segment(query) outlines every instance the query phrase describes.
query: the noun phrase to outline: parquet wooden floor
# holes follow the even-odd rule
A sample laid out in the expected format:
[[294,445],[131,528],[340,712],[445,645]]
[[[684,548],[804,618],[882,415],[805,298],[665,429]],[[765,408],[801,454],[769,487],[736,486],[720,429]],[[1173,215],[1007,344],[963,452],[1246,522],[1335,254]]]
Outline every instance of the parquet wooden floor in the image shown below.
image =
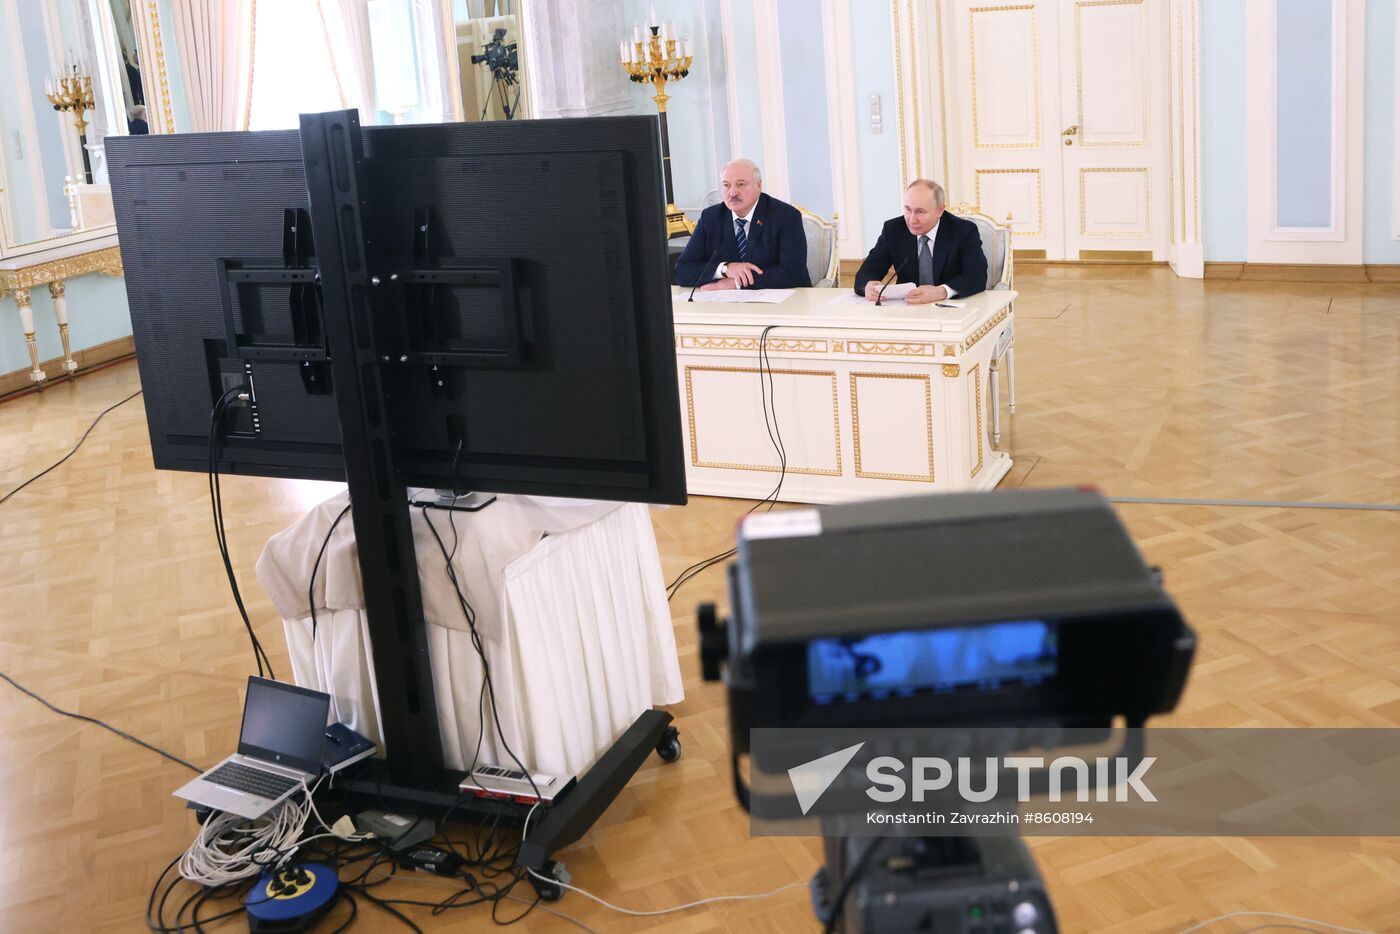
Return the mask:
[[[1400,503],[1400,286],[1179,281],[1163,268],[1029,268],[1019,271],[1018,415],[1004,422],[1003,442],[1017,460],[1009,485],[1098,484],[1112,495]],[[153,472],[142,405],[138,399],[107,416],[75,458],[0,507],[0,668],[61,705],[102,719],[206,765],[233,746],[249,653],[214,546],[204,477]],[[1125,504],[1120,511],[1202,638],[1184,703],[1163,726],[1400,726],[1400,514],[1378,512]],[[155,874],[188,843],[195,825],[170,790],[186,779],[183,769],[89,725],[57,717],[5,685],[0,689],[0,931],[136,931]],[[1366,930],[1400,932],[1400,839],[1035,838],[1032,843],[1066,932],[1176,932],[1216,914],[1245,909],[1287,912]],[[726,768],[727,739],[722,689],[700,682],[690,610],[699,600],[724,600],[718,568],[685,587],[675,605],[688,696],[676,712],[686,755],[672,767],[651,759],[592,833],[563,855],[577,885],[639,910],[715,895],[761,891],[808,878],[818,861],[815,841],[747,837],[747,820],[732,799]],[[128,363],[0,405],[0,491],[7,491],[66,451],[96,413],[138,386],[136,367]],[[279,624],[251,572],[264,541],[331,490],[325,484],[232,478],[224,484],[230,543],[251,613],[280,673],[288,669]],[[815,931],[804,891],[762,901],[724,904],[655,919],[624,918],[572,894],[555,906],[601,931]],[[698,498],[686,507],[653,513],[667,574],[726,547],[746,502]],[[482,908],[450,916],[409,913],[425,931],[489,926]],[[433,880],[393,882],[396,896],[437,900],[448,891]],[[562,920],[536,911],[519,929],[546,932],[578,930]],[[356,930],[395,930],[393,920],[365,906]],[[1243,931],[1260,921],[1223,921],[1210,932]],[[212,930],[243,930],[239,919]]]

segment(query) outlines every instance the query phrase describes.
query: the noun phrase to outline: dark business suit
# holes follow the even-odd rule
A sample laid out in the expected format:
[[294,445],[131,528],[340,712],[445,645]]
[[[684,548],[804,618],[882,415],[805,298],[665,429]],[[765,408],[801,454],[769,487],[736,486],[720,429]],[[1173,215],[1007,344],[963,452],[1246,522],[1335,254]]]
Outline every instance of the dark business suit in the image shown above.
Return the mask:
[[978,228],[974,222],[957,217],[945,211],[942,215],[931,245],[933,280],[927,283],[919,283],[918,241],[908,228],[902,216],[884,222],[882,233],[862,264],[855,278],[854,291],[863,296],[867,282],[882,280],[892,266],[897,267],[896,282],[948,286],[959,298],[985,291],[988,271]]
[[[761,193],[746,233],[747,260],[764,271],[754,276],[752,289],[810,287],[811,283],[806,263],[806,241],[799,211],[793,206]],[[721,202],[702,211],[698,225],[675,267],[674,280],[676,284],[689,287],[713,281],[718,264],[744,261],[739,252],[733,212]]]

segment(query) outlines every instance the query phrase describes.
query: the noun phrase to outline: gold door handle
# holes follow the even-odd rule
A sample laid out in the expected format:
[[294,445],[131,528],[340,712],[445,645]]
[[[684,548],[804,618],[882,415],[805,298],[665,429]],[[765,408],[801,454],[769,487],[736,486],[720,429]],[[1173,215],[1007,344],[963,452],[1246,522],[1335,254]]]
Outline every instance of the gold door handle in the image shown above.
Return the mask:
[[1078,133],[1080,129],[1079,125],[1076,124],[1069,127],[1062,132],[1062,136],[1072,136]]

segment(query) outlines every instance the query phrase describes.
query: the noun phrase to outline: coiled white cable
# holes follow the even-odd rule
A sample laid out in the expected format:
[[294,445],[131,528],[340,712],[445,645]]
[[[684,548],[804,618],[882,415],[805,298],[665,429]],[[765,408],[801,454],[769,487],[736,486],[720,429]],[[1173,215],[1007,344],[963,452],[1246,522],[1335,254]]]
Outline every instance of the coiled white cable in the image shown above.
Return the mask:
[[296,843],[302,835],[310,810],[302,798],[289,798],[262,817],[251,820],[225,812],[217,812],[207,820],[180,861],[179,872],[183,878],[206,886],[215,887],[255,876]]
[[267,815],[251,820],[225,812],[215,812],[204,824],[179,863],[180,875],[189,881],[213,887],[255,876],[271,865],[284,862],[302,841],[307,822],[314,812],[313,796],[320,784],[320,780],[310,788],[303,782],[301,795],[291,797],[275,806]]

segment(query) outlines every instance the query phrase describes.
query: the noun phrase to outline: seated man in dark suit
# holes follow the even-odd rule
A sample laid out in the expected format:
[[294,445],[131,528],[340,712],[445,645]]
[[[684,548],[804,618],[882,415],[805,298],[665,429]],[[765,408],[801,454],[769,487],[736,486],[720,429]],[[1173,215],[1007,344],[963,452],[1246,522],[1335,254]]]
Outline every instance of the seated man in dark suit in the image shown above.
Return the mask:
[[944,190],[934,181],[919,178],[905,189],[903,217],[885,221],[882,232],[857,273],[854,290],[870,301],[875,301],[882,287],[882,280],[892,265],[896,271],[897,282],[917,284],[904,298],[909,304],[924,304],[985,291],[988,271],[977,225],[944,211]]
[[723,201],[704,210],[695,231],[675,267],[675,284],[694,288],[699,282],[701,290],[811,287],[806,261],[806,242],[799,210],[762,192],[761,173],[755,162],[740,158],[724,166],[721,179]]

